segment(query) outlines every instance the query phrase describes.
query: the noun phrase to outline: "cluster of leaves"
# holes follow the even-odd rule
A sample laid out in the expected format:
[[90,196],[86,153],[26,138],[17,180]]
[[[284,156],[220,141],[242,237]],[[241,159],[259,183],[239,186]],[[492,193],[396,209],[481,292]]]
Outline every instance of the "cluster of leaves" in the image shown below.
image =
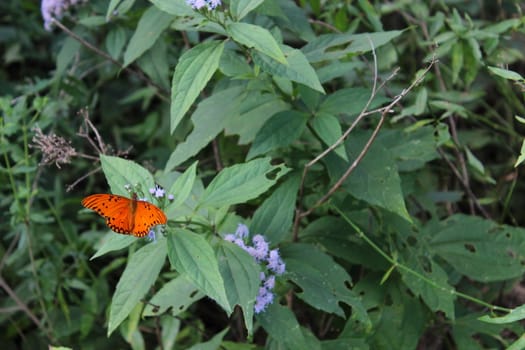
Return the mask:
[[[0,339],[7,348],[58,345],[87,348],[125,347],[144,349],[148,343],[160,348],[253,348],[253,344],[290,349],[412,349],[432,346],[463,349],[523,347],[524,296],[520,284],[525,268],[525,218],[520,212],[523,189],[515,166],[525,159],[519,128],[524,115],[522,66],[525,26],[518,0],[484,5],[472,0],[455,7],[444,2],[325,2],[317,0],[229,0],[214,9],[195,10],[183,0],[151,0],[151,4],[128,0],[78,3],[61,21],[55,20],[52,34],[31,25],[39,14],[36,4],[10,1],[0,4],[4,32],[0,114],[2,238],[0,246],[0,323],[5,330]],[[176,198],[162,207],[170,221],[154,243],[108,232],[95,217],[80,209],[80,197],[96,191],[127,195],[125,185],[138,184],[145,190],[157,183]],[[246,251],[222,238],[240,223],[247,224],[252,235],[262,234],[280,253],[287,270],[277,281],[275,301],[263,312],[253,315],[262,269]],[[57,169],[38,162],[38,150],[46,162]]]

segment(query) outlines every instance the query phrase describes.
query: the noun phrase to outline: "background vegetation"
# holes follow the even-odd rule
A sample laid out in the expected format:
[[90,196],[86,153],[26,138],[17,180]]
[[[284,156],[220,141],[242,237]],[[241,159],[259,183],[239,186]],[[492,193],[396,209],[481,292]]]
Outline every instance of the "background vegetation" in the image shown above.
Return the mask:
[[[0,341],[3,349],[37,349],[52,345],[86,349],[126,348],[273,349],[436,349],[525,348],[524,328],[525,216],[523,212],[525,188],[520,170],[523,157],[525,20],[522,1],[415,1],[229,0],[213,9],[194,9],[183,0],[46,2],[71,5],[45,28],[38,2],[0,1],[0,153],[1,229],[0,250]],[[158,182],[174,199],[159,202],[170,220],[153,241],[111,233],[102,219],[80,206],[81,199],[92,192],[126,194],[126,183],[145,194]],[[269,268],[237,246],[222,239],[247,224],[249,245],[255,234],[262,234],[279,253],[287,269],[276,280],[273,303],[254,315],[259,289],[259,273]]]

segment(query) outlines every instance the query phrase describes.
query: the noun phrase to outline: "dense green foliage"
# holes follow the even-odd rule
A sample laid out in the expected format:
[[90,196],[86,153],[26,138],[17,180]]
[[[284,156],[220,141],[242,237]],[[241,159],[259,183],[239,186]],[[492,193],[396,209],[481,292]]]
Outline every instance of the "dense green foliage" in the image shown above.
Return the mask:
[[[0,343],[3,349],[36,349],[54,346],[87,349],[125,348],[142,349],[256,349],[439,349],[525,348],[524,326],[525,217],[523,213],[525,189],[519,172],[524,159],[525,23],[522,1],[416,1],[228,0],[214,9],[195,10],[183,0],[84,1],[73,5],[45,31],[40,8],[34,1],[0,1],[0,170],[1,209],[0,270]],[[110,232],[102,218],[80,206],[81,199],[91,193],[129,194],[128,184],[143,197],[157,183],[175,198],[156,201],[168,216],[168,224],[158,228],[155,241]],[[228,233],[250,229],[249,242],[261,233],[287,266],[283,274],[276,273],[273,302],[259,313],[260,272],[271,273],[270,255],[266,266],[252,252],[228,241]]]

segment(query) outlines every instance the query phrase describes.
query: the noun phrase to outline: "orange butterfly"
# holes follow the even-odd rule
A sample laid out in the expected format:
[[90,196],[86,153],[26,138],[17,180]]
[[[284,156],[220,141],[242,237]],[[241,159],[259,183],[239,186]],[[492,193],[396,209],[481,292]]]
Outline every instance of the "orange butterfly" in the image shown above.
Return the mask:
[[107,226],[117,233],[128,234],[138,237],[143,237],[147,235],[151,227],[160,224],[166,224],[167,218],[163,211],[156,206],[146,201],[137,200],[137,195],[134,193],[131,199],[123,196],[111,194],[95,194],[85,197],[81,202],[84,207],[93,210],[106,219]]

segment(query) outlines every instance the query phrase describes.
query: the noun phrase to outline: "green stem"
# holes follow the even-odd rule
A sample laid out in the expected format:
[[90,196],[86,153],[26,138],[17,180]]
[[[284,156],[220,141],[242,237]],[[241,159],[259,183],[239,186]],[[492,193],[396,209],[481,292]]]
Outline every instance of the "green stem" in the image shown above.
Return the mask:
[[372,247],[372,248],[394,266],[420,279],[433,287],[442,291],[473,302],[486,307],[493,311],[511,312],[511,309],[490,304],[484,301],[463,293],[456,291],[454,288],[444,287],[438,284],[434,281],[404,265],[399,263],[400,262],[390,256],[385,252],[376,244],[355,224],[336,206],[332,206],[351,227],[358,233],[359,237]]

